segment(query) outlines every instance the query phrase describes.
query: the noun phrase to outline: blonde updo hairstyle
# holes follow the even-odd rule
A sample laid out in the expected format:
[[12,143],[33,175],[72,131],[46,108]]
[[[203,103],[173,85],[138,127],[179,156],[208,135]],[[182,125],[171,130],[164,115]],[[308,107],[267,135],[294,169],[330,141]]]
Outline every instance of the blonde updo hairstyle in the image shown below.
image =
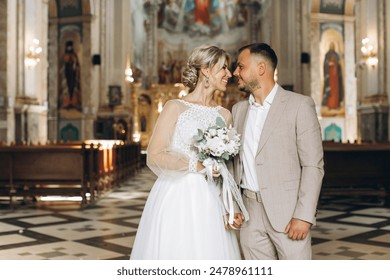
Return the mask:
[[201,72],[201,68],[205,67],[207,68],[211,68],[216,65],[222,67],[226,61],[229,65],[230,61],[230,57],[228,53],[222,49],[215,46],[202,45],[194,49],[191,53],[188,60],[185,68],[182,75],[182,83],[189,88],[189,92],[193,91],[198,83]]

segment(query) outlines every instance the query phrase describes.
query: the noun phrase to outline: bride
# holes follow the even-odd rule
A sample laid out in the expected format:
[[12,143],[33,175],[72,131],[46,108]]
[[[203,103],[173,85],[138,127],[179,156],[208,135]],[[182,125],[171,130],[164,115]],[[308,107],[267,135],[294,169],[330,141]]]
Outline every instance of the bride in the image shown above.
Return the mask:
[[200,46],[192,51],[182,76],[183,84],[190,88],[190,94],[182,99],[171,100],[166,103],[157,122],[147,150],[147,165],[158,177],[150,193],[141,218],[130,259],[143,260],[163,259],[174,260],[183,259],[187,260],[196,259],[204,260],[213,259],[240,259],[240,251],[235,233],[232,228],[240,228],[244,216],[240,212],[234,215],[234,223],[232,227],[224,222],[226,213],[221,206],[220,188],[215,184],[209,184],[205,178],[205,168],[191,149],[192,139],[199,129],[205,129],[215,123],[217,116],[222,117],[227,125],[231,124],[232,118],[230,111],[218,105],[213,99],[213,94],[216,90],[225,91],[229,79],[232,75],[228,68],[229,56],[224,50],[214,46]]

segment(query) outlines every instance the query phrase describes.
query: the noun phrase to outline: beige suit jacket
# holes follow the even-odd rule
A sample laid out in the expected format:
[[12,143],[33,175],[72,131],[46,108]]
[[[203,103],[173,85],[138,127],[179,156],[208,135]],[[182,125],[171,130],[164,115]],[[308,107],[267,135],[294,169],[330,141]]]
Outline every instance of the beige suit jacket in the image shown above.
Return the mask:
[[[261,135],[255,160],[257,177],[263,204],[271,224],[276,231],[283,232],[287,224],[294,217],[315,224],[316,210],[324,173],[323,152],[321,133],[320,127],[315,110],[315,106],[312,98],[285,90],[279,87],[271,106]],[[249,109],[249,101],[245,100],[233,105],[233,125],[241,135],[241,142],[245,141],[245,133],[246,125]],[[234,175],[237,183],[240,184],[243,173],[242,155],[243,151],[241,147],[240,155],[234,158]]]

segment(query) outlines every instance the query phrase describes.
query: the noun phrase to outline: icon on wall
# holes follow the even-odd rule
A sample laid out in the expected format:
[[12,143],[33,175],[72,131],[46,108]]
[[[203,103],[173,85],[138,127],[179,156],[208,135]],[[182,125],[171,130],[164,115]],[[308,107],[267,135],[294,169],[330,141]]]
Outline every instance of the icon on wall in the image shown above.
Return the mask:
[[121,88],[122,87],[114,85],[116,86],[109,86],[109,105],[112,106],[116,106],[121,104],[122,95],[121,92]]

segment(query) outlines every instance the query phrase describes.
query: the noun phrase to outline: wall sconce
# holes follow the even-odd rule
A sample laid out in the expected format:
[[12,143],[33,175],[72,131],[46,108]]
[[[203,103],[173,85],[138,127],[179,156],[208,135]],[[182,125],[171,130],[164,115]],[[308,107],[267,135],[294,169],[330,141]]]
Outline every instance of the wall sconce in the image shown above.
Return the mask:
[[372,67],[373,68],[375,68],[378,63],[378,59],[376,54],[374,51],[374,47],[373,45],[369,43],[369,39],[368,38],[364,38],[362,41],[361,54],[362,52],[361,58],[362,56],[361,62],[358,64],[361,66],[368,65]]
[[134,82],[133,72],[131,68],[129,67],[125,69],[125,80],[131,83]]
[[40,57],[43,49],[42,48],[40,45],[40,41],[37,39],[33,39],[28,49],[28,51],[25,56],[25,64],[27,68],[32,68],[36,66],[40,61]]

